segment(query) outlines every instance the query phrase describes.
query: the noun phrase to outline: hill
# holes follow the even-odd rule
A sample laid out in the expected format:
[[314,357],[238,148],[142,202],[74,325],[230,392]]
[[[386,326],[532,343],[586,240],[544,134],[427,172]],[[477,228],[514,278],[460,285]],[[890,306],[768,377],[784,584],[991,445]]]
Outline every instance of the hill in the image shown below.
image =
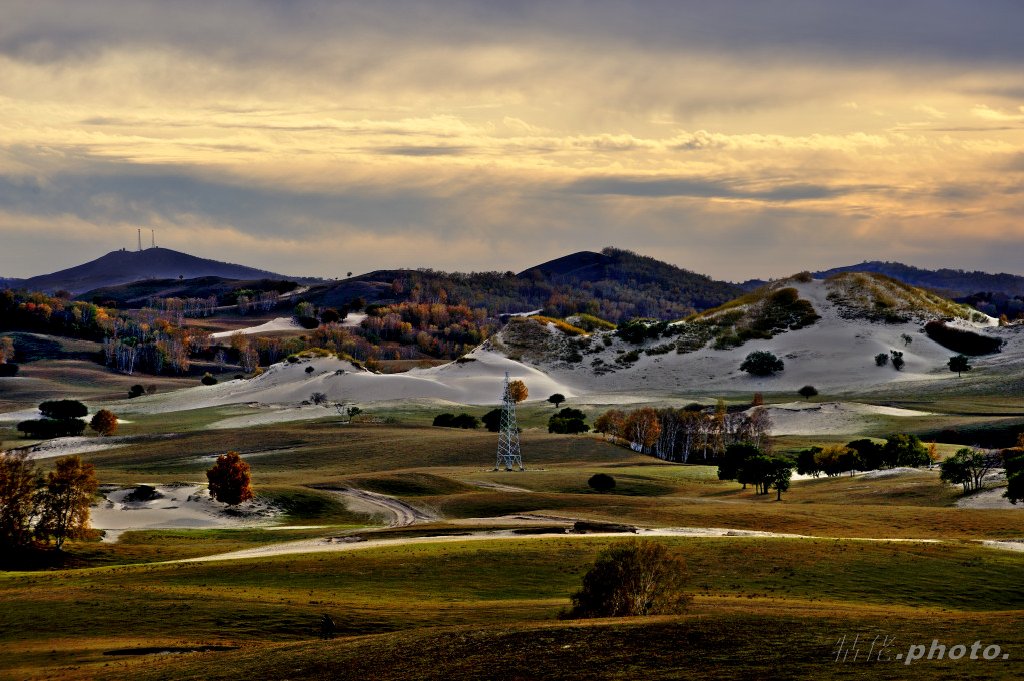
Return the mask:
[[29,278],[19,283],[26,289],[48,292],[64,290],[77,294],[94,289],[149,279],[186,279],[211,276],[233,279],[255,280],[267,278],[284,279],[282,275],[245,266],[197,257],[167,248],[154,247],[138,251],[119,250],[111,252],[94,260],[71,268]]
[[836,274],[851,272],[870,272],[883,274],[913,286],[929,288],[944,296],[951,298],[965,297],[980,292],[996,292],[1012,297],[1024,295],[1024,276],[1005,273],[994,274],[980,271],[969,271],[945,268],[936,270],[923,269],[897,262],[877,261],[867,261],[859,264],[834,268],[814,273],[816,278],[827,278]]
[[742,293],[738,285],[713,279],[630,251],[608,247],[600,253],[581,251],[527,269],[517,274],[510,272],[449,273],[428,269],[406,270],[381,270],[313,287],[304,297],[319,306],[339,306],[358,296],[371,303],[414,302],[459,304],[475,308],[486,308],[490,315],[543,310],[546,315],[563,317],[578,313],[588,313],[615,322],[635,317],[645,317],[668,320],[720,305]]
[[90,301],[106,305],[112,302],[118,307],[137,307],[148,305],[153,298],[205,298],[215,295],[220,305],[234,304],[236,300],[235,293],[240,290],[261,291],[276,291],[283,294],[295,290],[298,286],[297,281],[265,278],[257,280],[233,279],[216,276],[206,276],[186,279],[149,279],[92,289],[76,296],[79,300]]

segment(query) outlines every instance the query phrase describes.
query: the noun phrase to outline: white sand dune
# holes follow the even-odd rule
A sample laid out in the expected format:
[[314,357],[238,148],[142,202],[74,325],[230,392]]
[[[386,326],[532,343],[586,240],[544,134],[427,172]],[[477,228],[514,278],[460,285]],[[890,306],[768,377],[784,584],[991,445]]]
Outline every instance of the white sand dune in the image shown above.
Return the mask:
[[135,488],[122,489],[107,493],[103,502],[90,508],[91,524],[93,528],[105,530],[104,541],[115,541],[125,531],[147,529],[223,528],[264,525],[270,522],[280,513],[259,500],[245,502],[232,509],[212,499],[207,492],[206,485],[194,484],[178,485],[152,485],[160,497],[147,501],[131,501],[127,498]]
[[905,418],[928,416],[929,412],[911,410],[852,402],[795,402],[771,405],[766,407],[773,424],[772,431],[773,435],[789,435],[854,434],[862,431],[867,426],[874,422],[873,416],[881,415]]
[[302,330],[302,328],[293,317],[279,317],[272,320],[256,326],[248,327],[229,331],[217,332],[209,335],[215,339],[228,338],[235,334],[250,335],[278,331]]
[[[323,392],[328,400],[364,403],[429,399],[469,405],[497,405],[500,401],[504,375],[507,370],[512,379],[524,380],[530,392],[530,400],[543,400],[556,391],[572,398],[574,391],[534,368],[528,367],[493,351],[478,349],[469,355],[469,360],[426,369],[414,369],[401,374],[382,375],[355,368],[351,363],[332,358],[318,358],[292,363],[284,362],[269,367],[262,375],[252,379],[227,381],[213,386],[199,386],[169,393],[140,397],[123,404],[126,410],[144,413],[160,413],[205,407],[253,403],[296,406],[309,399],[313,392]],[[280,412],[280,421],[296,418],[315,418],[329,414],[324,408]]]

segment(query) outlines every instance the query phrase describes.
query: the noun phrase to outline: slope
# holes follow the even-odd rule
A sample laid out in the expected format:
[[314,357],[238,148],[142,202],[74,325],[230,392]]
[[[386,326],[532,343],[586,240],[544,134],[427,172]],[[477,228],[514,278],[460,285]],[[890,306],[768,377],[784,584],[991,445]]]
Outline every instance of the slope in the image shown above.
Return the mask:
[[26,279],[21,284],[27,289],[51,292],[63,289],[75,294],[92,289],[148,279],[171,279],[213,276],[234,279],[260,279],[264,278],[285,279],[282,275],[241,265],[202,258],[166,248],[154,247],[139,251],[114,251],[89,262],[63,270]]

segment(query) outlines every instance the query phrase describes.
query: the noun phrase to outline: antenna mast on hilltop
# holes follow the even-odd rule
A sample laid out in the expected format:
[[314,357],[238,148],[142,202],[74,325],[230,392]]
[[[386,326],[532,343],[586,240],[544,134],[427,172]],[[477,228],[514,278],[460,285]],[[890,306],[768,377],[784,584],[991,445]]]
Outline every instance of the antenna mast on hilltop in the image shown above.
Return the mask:
[[495,469],[510,471],[516,468],[520,471],[524,471],[520,448],[519,433],[516,416],[516,403],[510,391],[509,374],[506,370],[504,379],[503,402],[500,423],[498,448]]
[[151,247],[155,249],[155,230],[151,230]]
[[140,252],[142,251],[141,232],[141,228],[138,228],[138,251]]

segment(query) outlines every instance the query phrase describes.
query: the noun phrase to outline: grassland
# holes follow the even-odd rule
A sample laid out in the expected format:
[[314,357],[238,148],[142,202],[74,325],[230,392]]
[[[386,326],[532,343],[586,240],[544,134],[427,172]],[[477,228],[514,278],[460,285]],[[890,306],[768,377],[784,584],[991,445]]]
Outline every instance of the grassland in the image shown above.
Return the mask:
[[[202,480],[213,456],[236,449],[250,462],[257,492],[285,510],[277,522],[297,528],[126,531],[117,543],[71,542],[68,569],[0,574],[0,678],[188,678],[561,679],[594,678],[1020,678],[1024,649],[1023,553],[987,549],[974,540],[1024,536],[1022,511],[958,509],[956,489],[940,484],[936,470],[885,477],[843,477],[796,481],[780,503],[717,477],[714,467],[667,464],[592,436],[557,436],[543,431],[552,406],[530,405],[522,410],[525,473],[493,472],[494,434],[428,426],[437,408],[411,404],[371,406],[368,411],[395,423],[345,423],[330,411],[318,420],[233,429],[209,429],[210,425],[247,409],[239,406],[132,417],[119,432],[127,446],[81,455],[96,466],[100,482],[124,485]],[[613,538],[551,535],[401,544],[401,537],[463,533],[501,524],[496,518],[515,514],[610,521],[648,527],[714,527],[806,535],[803,539],[751,537],[655,537],[686,560],[695,601],[682,616],[576,622],[559,619],[587,566]],[[999,643],[1011,659],[997,662],[835,663],[834,645],[841,636],[897,636],[898,647],[916,643]],[[951,425],[1005,423],[1021,416],[1014,396],[993,395],[977,401],[955,396],[893,403],[933,413],[913,426],[938,429]],[[329,488],[352,487],[394,496],[442,518],[418,527],[381,529],[376,519],[350,511]],[[396,539],[391,545],[203,563],[164,562],[351,533]],[[118,393],[123,379],[74,358],[28,363],[41,371],[49,361],[70,363],[52,370],[53,391],[94,400]],[[853,437],[782,437],[776,447],[784,451]],[[596,472],[610,473],[618,482],[613,493],[597,494],[586,482]],[[318,640],[318,621],[325,612],[339,625],[337,639]],[[13,395],[7,403],[24,409],[48,391]],[[227,648],[174,655],[123,654],[212,647]],[[881,419],[863,435],[886,435],[897,424]],[[0,438],[20,445],[8,427]],[[767,395],[768,401],[790,401],[792,397]]]

